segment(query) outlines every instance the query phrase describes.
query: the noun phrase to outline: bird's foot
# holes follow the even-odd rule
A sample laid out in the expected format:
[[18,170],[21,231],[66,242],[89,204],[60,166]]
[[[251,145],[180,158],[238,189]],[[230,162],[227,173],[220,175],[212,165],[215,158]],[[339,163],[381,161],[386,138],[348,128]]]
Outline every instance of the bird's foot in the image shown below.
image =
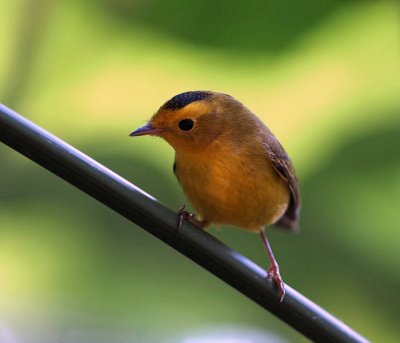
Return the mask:
[[268,274],[268,278],[273,278],[277,285],[279,289],[280,298],[280,302],[283,302],[283,300],[285,296],[285,290],[284,283],[279,271],[279,266],[274,264],[267,270]]
[[184,220],[187,220],[198,227],[203,229],[206,225],[206,222],[198,219],[193,213],[189,213],[189,212],[185,210],[185,205],[183,205],[178,211],[179,218],[177,228],[177,233],[181,228]]

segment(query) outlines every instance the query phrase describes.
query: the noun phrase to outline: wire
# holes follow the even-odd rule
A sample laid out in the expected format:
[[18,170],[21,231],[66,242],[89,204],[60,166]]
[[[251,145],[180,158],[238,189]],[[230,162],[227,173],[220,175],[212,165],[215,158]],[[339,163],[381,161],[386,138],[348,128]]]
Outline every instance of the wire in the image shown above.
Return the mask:
[[365,338],[286,284],[286,296],[281,304],[276,286],[267,276],[266,271],[247,258],[222,243],[206,232],[185,221],[177,233],[178,215],[161,204],[153,197],[75,148],[0,103],[0,140],[4,143],[85,192],[166,243],[209,271],[313,341],[318,342],[368,342]]

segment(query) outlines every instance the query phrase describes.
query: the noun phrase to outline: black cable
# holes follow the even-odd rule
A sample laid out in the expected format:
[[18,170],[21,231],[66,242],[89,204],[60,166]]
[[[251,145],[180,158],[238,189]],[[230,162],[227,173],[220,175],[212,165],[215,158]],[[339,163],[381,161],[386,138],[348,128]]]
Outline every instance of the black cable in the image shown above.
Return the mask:
[[176,213],[166,208],[153,197],[65,142],[41,128],[0,103],[0,140],[4,143],[80,189],[135,223],[200,265],[251,299],[312,340],[318,342],[368,342],[365,338],[287,285],[285,285],[286,293],[283,303],[279,302],[279,295],[275,285],[270,279],[266,279],[266,271],[242,255],[222,243],[206,232],[185,221],[178,233],[177,231],[178,217]]

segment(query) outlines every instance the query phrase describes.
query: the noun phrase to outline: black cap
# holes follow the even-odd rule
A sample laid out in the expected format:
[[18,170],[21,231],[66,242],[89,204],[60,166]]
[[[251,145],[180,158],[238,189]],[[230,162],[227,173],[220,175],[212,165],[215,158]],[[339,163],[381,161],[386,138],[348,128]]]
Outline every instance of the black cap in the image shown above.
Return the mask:
[[197,101],[202,100],[211,96],[212,94],[211,92],[205,91],[190,91],[188,92],[182,93],[175,96],[165,103],[161,108],[164,109],[173,110],[180,109],[193,102]]

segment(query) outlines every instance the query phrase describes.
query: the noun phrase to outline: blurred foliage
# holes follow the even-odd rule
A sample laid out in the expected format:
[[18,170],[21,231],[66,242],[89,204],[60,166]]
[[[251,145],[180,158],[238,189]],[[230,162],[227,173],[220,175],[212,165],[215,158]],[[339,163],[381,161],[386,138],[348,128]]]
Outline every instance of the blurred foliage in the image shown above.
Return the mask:
[[[400,216],[397,209],[400,199],[400,64],[398,6],[396,1],[213,1],[148,1],[104,0],[99,2],[32,0],[0,2],[0,100],[69,142],[153,195],[173,209],[186,201],[172,173],[173,151],[164,142],[152,138],[129,139],[128,134],[142,123],[166,100],[179,92],[191,89],[213,89],[234,95],[261,116],[283,143],[294,160],[301,182],[304,201],[301,233],[295,236],[271,228],[271,241],[287,282],[374,341],[396,342],[400,334],[397,317],[400,308],[398,231]],[[138,228],[10,149],[0,145],[0,340],[6,342],[110,342],[178,342],[204,328],[229,327],[271,331],[283,341],[304,342],[301,336],[221,282]],[[267,268],[265,253],[257,237],[240,230],[225,229],[210,232]]]
[[233,4],[227,1],[199,0],[192,1],[172,0],[168,1],[156,0],[151,1],[101,0],[107,9],[121,20],[129,24],[138,22],[142,25],[159,31],[192,44],[221,48],[243,53],[259,53],[264,51],[281,52],[290,47],[305,33],[316,28],[327,16],[331,16],[338,9],[348,7],[349,1],[338,0],[312,1],[308,0],[292,1],[288,0],[272,1],[255,0],[251,1],[239,0]]

